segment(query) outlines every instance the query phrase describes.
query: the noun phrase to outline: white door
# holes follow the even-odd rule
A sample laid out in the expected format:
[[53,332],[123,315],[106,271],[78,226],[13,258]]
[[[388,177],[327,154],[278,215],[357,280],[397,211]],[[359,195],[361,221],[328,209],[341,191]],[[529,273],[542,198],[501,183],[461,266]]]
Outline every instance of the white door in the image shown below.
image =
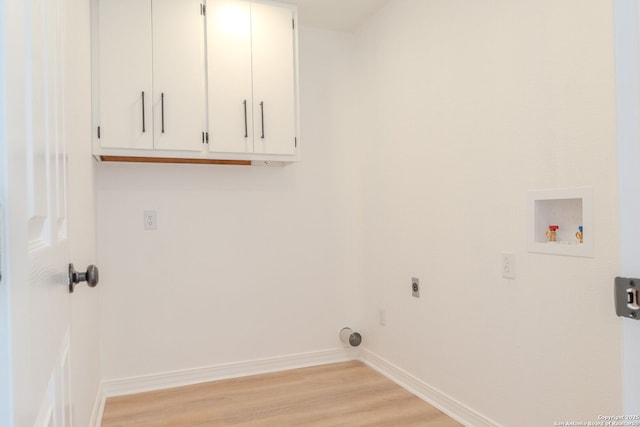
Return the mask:
[[9,104],[16,107],[8,111],[9,148],[8,171],[8,189],[10,261],[9,280],[11,313],[12,377],[13,414],[15,426],[60,426],[70,425],[68,412],[70,400],[69,377],[69,295],[66,284],[68,256],[66,196],[66,149],[63,136],[64,124],[61,107],[63,88],[60,0],[33,0],[26,2],[24,38],[11,48],[24,60],[24,70],[10,69],[10,73],[23,71],[24,77],[9,74],[8,79],[12,92],[8,98]]
[[207,4],[207,48],[208,84],[210,151],[219,152],[253,153],[253,109],[251,63],[251,16],[250,3],[236,0],[209,0]]
[[154,143],[154,149],[203,151],[204,147],[202,136],[206,130],[205,39],[205,23],[204,16],[201,12],[202,0],[153,0],[153,31]]
[[295,70],[293,12],[289,8],[257,3],[252,3],[251,8],[252,32],[252,53],[254,108],[254,152],[269,154],[295,154],[296,121],[295,98]]
[[71,388],[71,342],[70,297],[67,280],[70,246],[67,201],[69,179],[82,180],[85,176],[68,177],[68,128],[74,128],[73,119],[89,121],[88,117],[65,117],[66,103],[65,94],[83,89],[66,80],[65,65],[66,11],[73,0],[1,0],[0,5],[0,39],[3,43],[0,52],[0,63],[4,66],[0,76],[0,125],[0,159],[3,163],[2,173],[6,184],[0,192],[0,205],[4,206],[5,225],[1,241],[7,254],[0,262],[3,268],[0,289],[0,351],[8,353],[8,358],[0,357],[0,371],[3,375],[0,387],[1,406],[0,423],[4,426],[72,426],[74,409]]

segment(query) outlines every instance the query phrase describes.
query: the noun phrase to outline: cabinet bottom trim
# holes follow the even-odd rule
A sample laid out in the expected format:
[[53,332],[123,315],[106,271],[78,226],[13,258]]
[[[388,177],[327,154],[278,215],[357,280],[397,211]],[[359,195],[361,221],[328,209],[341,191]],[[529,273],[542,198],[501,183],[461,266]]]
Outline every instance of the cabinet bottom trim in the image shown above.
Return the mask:
[[110,162],[127,162],[150,163],[167,163],[190,164],[230,165],[249,166],[251,165],[251,161],[239,160],[227,160],[205,159],[177,158],[144,157],[130,156],[119,156],[101,155],[99,157],[101,161]]

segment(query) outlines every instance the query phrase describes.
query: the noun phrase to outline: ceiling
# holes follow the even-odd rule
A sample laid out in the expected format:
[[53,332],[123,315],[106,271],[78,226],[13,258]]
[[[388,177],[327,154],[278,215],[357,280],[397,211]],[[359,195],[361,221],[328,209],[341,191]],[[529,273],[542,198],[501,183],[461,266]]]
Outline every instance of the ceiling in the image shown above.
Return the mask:
[[386,4],[389,0],[280,0],[283,2],[298,5],[299,19],[301,25],[324,29],[350,32],[356,30],[363,22]]

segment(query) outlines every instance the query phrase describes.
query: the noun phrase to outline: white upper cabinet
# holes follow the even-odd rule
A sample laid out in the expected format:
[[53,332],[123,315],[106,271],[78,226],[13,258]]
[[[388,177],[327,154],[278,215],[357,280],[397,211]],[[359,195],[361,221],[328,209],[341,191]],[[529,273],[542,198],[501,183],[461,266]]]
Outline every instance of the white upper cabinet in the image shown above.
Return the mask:
[[269,3],[251,3],[240,0],[208,0],[207,5],[207,21],[210,152],[226,152],[291,155],[296,153],[295,45],[294,18],[293,11],[290,7]]
[[202,136],[206,129],[205,50],[204,16],[201,11],[201,0],[98,0],[99,18],[99,146],[105,148],[192,150],[202,150],[203,145]]
[[102,0],[98,3],[99,95],[98,119],[100,146],[108,148],[120,148],[153,149],[153,133],[151,123],[152,81],[152,41],[151,0]]
[[294,6],[263,0],[254,2],[247,0],[91,0],[96,8],[93,33],[94,38],[94,121],[96,132],[93,144],[94,154],[98,159],[124,160],[132,157],[174,159],[260,161],[298,161],[297,38]]
[[296,125],[294,62],[294,25],[292,9],[258,3],[251,5],[252,21],[252,49],[254,110],[254,152],[259,153],[284,154],[294,154],[296,147]]
[[201,13],[202,0],[153,0],[153,72],[154,148],[174,150],[203,150],[202,136],[206,129],[205,40],[205,24],[204,17]]
[[253,153],[253,102],[251,56],[251,3],[233,0],[210,0],[207,4],[207,45],[209,104],[209,150],[215,152]]

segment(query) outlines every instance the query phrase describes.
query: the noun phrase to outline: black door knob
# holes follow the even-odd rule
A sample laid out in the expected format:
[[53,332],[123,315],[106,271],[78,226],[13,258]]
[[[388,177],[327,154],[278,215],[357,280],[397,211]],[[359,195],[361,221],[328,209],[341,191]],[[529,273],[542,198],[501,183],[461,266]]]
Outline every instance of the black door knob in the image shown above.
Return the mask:
[[94,265],[88,265],[86,272],[77,272],[73,264],[69,264],[69,272],[68,276],[69,286],[69,292],[73,293],[76,284],[86,281],[89,287],[94,287],[98,284],[99,280],[99,272],[98,268]]

